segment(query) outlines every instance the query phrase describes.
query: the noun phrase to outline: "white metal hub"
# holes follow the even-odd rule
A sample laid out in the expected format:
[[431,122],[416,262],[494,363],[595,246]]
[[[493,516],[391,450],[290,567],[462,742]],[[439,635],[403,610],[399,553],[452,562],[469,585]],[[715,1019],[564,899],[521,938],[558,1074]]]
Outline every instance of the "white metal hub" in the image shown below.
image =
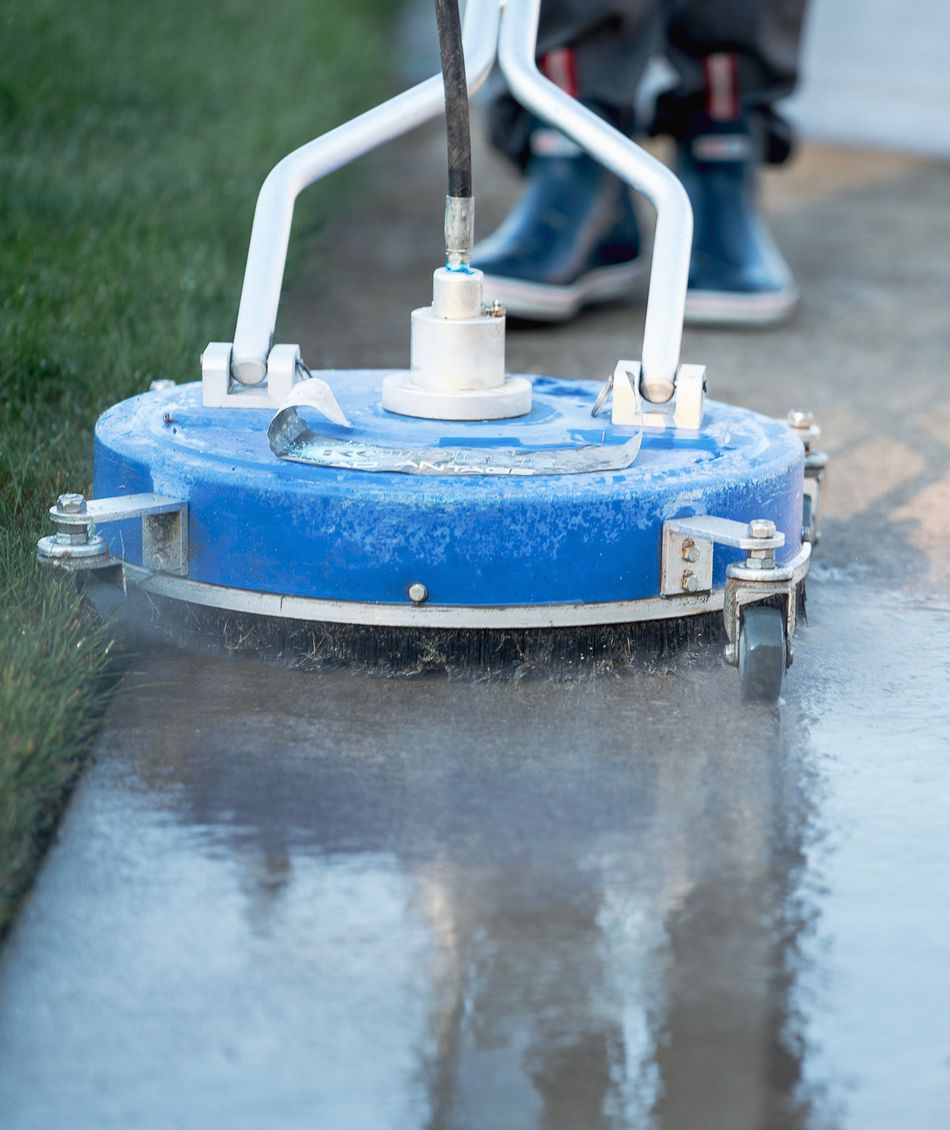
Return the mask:
[[411,371],[391,374],[383,381],[383,407],[400,415],[447,420],[488,420],[521,416],[531,411],[531,383],[523,377],[507,377],[505,373],[505,315],[502,307],[483,305],[483,272],[472,268],[451,269],[444,267],[433,272],[433,305],[411,312]]

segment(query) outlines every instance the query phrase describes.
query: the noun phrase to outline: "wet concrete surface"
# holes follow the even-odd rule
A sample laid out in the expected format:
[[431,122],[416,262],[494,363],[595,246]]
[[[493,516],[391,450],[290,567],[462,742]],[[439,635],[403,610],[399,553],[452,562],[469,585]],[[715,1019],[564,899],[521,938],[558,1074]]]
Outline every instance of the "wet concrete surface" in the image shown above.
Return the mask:
[[[393,680],[343,672],[316,675],[204,657],[143,653],[124,684],[44,870],[0,961],[0,1123],[4,1128],[77,1127],[577,1128],[944,1127],[950,1124],[950,416],[946,392],[950,266],[944,239],[948,167],[880,154],[812,147],[794,169],[768,183],[768,210],[805,293],[799,318],[772,334],[687,333],[684,358],[707,363],[713,395],[778,415],[794,404],[816,409],[834,460],[823,543],[783,700],[776,709],[739,706],[735,674],[707,647],[618,675],[545,681]],[[439,255],[442,141],[433,131],[375,159],[370,195],[319,239],[312,270],[285,305],[280,340],[301,340],[313,366],[405,365],[409,306],[428,302],[428,276]],[[599,376],[639,349],[643,309],[636,304],[592,312],[567,329],[511,328],[508,357],[513,370]],[[483,228],[502,215],[517,186],[484,152],[479,181]]]
[[613,677],[487,682],[297,673],[254,663],[160,653],[141,657],[115,704],[55,849],[7,947],[0,975],[0,1109],[5,1127],[586,1127],[945,1126],[950,1109],[950,808],[949,608],[842,583],[834,570],[819,569],[787,694],[778,709],[740,707],[733,674],[708,650]]

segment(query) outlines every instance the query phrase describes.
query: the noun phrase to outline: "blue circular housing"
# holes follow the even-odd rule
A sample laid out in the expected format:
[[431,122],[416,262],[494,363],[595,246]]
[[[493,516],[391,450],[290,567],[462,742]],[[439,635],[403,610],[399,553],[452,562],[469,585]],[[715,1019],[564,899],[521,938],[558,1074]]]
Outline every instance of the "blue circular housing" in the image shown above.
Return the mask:
[[[269,410],[203,408],[198,383],[150,392],[113,406],[97,422],[95,441],[95,494],[102,497],[152,491],[187,500],[190,550],[188,579],[242,590],[332,600],[406,605],[409,585],[424,584],[430,604],[477,607],[631,601],[658,596],[662,522],[675,517],[710,514],[742,521],[770,517],[787,538],[778,560],[789,560],[801,548],[803,444],[784,424],[743,409],[708,401],[703,428],[690,438],[647,432],[635,463],[621,471],[515,477],[435,477],[336,469],[281,460],[268,444]],[[484,423],[429,421],[390,415],[380,406],[381,371],[322,372],[355,428],[350,433],[327,424],[319,430],[392,447],[528,447],[597,444],[610,434],[611,426],[589,415],[599,383],[534,377],[534,408],[527,417]],[[142,563],[140,523],[127,521],[100,528],[114,554],[132,564]],[[743,554],[716,548],[714,584],[724,584],[726,565]]]

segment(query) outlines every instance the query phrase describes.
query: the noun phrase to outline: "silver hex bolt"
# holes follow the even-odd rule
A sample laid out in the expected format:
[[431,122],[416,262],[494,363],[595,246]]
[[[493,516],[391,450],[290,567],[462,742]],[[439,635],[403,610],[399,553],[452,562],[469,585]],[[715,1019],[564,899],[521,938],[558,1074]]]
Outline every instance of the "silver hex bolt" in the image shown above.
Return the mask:
[[805,448],[806,456],[810,454],[812,446],[820,438],[821,430],[815,423],[814,414],[810,411],[799,409],[792,409],[787,413],[786,420],[787,424],[800,438]]
[[85,497],[79,493],[64,493],[58,497],[55,510],[63,517],[58,520],[55,512],[51,514],[56,527],[55,542],[61,546],[78,546],[87,544],[89,540],[89,527],[86,523],[72,522],[66,520],[65,515],[84,515],[87,511],[87,505]]
[[408,586],[408,595],[413,604],[417,605],[421,605],[427,600],[429,595],[427,587],[423,584],[419,582],[414,582]]
[[749,536],[754,539],[768,539],[774,537],[776,532],[776,527],[773,521],[766,519],[754,519],[749,524]]
[[681,587],[685,592],[694,593],[700,590],[700,581],[693,571],[686,569],[681,578]]
[[71,514],[80,514],[85,513],[87,509],[85,497],[79,493],[64,493],[57,498],[57,507],[61,512]]
[[[762,549],[750,549],[747,554],[747,558],[745,564],[747,568],[768,570],[775,568],[775,550],[769,546]],[[773,538],[776,533],[776,527],[773,521],[766,519],[754,519],[748,525],[749,537],[756,540],[764,540]]]
[[40,562],[69,567],[69,563],[81,561],[86,568],[95,568],[111,560],[104,539],[94,533],[94,523],[84,496],[78,493],[64,493],[58,497],[55,506],[50,507],[49,516],[55,528],[55,534],[39,539],[37,546],[37,557]]
[[688,537],[683,540],[681,551],[681,556],[684,561],[691,563],[697,562],[699,558],[699,550],[696,548],[694,540]]

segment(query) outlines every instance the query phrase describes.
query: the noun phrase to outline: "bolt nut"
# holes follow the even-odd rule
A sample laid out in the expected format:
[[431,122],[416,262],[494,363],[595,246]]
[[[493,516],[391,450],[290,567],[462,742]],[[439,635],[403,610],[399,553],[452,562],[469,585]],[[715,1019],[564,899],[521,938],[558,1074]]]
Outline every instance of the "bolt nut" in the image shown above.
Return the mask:
[[701,583],[698,577],[690,570],[685,570],[681,578],[681,587],[685,592],[694,593],[700,590]]
[[696,547],[692,538],[685,538],[682,544],[681,551],[681,556],[684,561],[691,563],[697,562],[699,558],[699,551]]
[[416,605],[420,605],[426,601],[429,595],[427,587],[423,584],[419,582],[415,582],[410,584],[407,591],[410,600]]
[[149,387],[150,391],[165,391],[177,387],[175,380],[165,378],[167,379],[156,379],[151,381]]
[[737,665],[738,659],[738,654],[736,646],[734,643],[729,643],[724,646],[723,656],[726,663],[733,666]]
[[748,524],[749,536],[754,539],[769,539],[775,536],[776,532],[776,528],[775,523],[767,519],[755,519]]
[[810,411],[799,409],[792,409],[787,414],[787,422],[789,426],[795,429],[806,429],[811,427],[814,421],[814,414]]
[[77,514],[85,513],[87,509],[85,497],[81,494],[77,493],[66,493],[59,496],[57,502],[57,507],[62,513]]
[[505,308],[499,299],[495,298],[490,303],[486,305],[485,310],[486,314],[491,317],[503,317],[507,314]]

